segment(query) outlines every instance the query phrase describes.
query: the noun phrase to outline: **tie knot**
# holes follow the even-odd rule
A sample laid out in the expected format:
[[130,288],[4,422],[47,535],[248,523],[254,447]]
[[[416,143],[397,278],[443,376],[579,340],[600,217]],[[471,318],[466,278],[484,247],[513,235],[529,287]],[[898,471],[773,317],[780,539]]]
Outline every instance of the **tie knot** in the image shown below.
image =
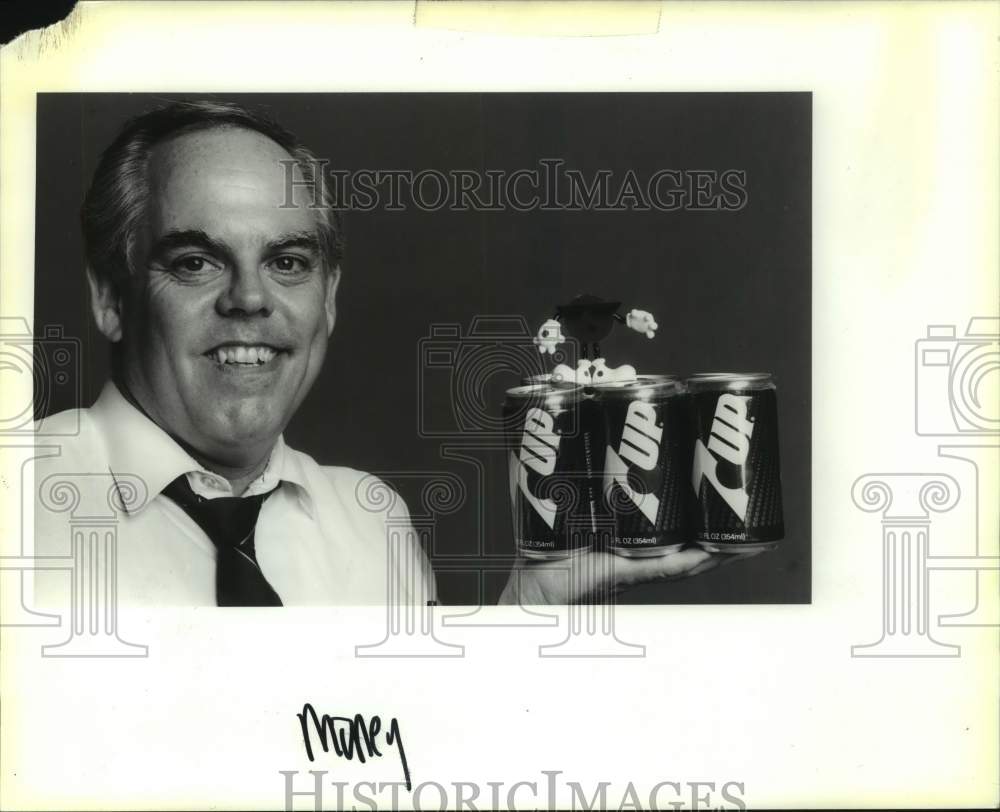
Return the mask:
[[174,501],[199,525],[216,547],[216,598],[218,606],[282,606],[280,597],[265,577],[256,558],[254,531],[259,512],[265,499],[273,492],[245,497],[223,497],[207,499],[194,493],[184,474],[169,484],[162,493]]
[[208,499],[193,492],[185,474],[172,481],[162,492],[177,503],[201,528],[217,547],[233,547],[241,545],[253,533],[263,501],[275,491],[244,497],[221,497]]

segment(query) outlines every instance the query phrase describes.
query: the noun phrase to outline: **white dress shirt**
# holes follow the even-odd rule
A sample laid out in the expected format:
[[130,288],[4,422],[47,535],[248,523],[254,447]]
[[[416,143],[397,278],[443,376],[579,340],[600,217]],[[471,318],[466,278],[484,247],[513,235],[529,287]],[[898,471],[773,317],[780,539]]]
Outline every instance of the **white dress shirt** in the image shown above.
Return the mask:
[[[73,556],[72,534],[111,525],[117,529],[117,596],[122,605],[215,605],[216,547],[196,523],[161,490],[177,477],[185,474],[194,491],[205,497],[233,496],[227,480],[203,468],[158,426],[126,400],[113,383],[108,383],[92,408],[57,414],[45,420],[48,435],[79,422],[78,435],[60,439],[61,454],[35,462],[35,556]],[[404,501],[376,477],[350,468],[320,466],[309,456],[290,448],[279,438],[262,475],[247,488],[246,496],[277,489],[262,505],[255,532],[256,555],[262,572],[285,605],[385,605],[391,584],[393,603],[426,603],[437,598],[432,572],[413,531]],[[35,572],[35,598],[45,605],[69,600],[70,569],[54,569]],[[137,480],[145,486],[146,500],[129,510],[109,510],[109,488],[131,500],[131,484]],[[71,483],[79,499],[68,508],[61,482]]]

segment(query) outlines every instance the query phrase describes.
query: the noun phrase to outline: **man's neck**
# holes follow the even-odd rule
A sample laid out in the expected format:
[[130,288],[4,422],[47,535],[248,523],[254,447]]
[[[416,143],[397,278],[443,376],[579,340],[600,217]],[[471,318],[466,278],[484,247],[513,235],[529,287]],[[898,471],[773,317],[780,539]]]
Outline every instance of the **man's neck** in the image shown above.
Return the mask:
[[[173,440],[177,443],[204,468],[225,478],[230,484],[234,496],[241,496],[247,489],[265,470],[270,458],[270,451],[258,460],[244,466],[230,466],[222,464],[215,460],[207,458],[180,438],[171,435]],[[114,376],[114,382],[124,398],[152,422],[156,422],[133,394],[125,382],[122,376]]]
[[251,466],[245,468],[224,466],[212,460],[204,459],[191,449],[187,449],[189,453],[206,469],[223,477],[229,482],[234,496],[241,496],[247,489],[251,483],[261,476],[268,464],[269,456]]

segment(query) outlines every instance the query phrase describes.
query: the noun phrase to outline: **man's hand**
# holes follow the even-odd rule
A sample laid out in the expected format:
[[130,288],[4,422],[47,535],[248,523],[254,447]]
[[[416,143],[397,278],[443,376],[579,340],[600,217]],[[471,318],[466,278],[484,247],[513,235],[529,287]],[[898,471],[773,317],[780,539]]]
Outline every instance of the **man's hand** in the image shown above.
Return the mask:
[[533,343],[537,346],[541,354],[555,354],[557,345],[564,342],[566,338],[562,335],[560,322],[554,319],[550,319],[542,324],[537,334],[533,339]]
[[699,574],[719,566],[751,558],[759,552],[724,554],[707,552],[696,547],[690,547],[664,556],[647,558],[625,558],[605,552],[590,552],[554,561],[535,561],[519,558],[499,599],[499,605],[552,605],[587,602],[603,602],[628,588],[645,583],[674,580]]

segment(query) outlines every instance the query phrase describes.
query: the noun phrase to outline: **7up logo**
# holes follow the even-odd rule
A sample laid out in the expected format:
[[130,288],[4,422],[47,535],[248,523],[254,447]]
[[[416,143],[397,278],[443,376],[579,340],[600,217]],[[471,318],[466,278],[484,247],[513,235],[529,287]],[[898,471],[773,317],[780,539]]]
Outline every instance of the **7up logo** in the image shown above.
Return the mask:
[[527,411],[518,458],[511,453],[510,467],[512,497],[515,486],[519,489],[527,501],[550,528],[554,528],[557,506],[553,499],[538,498],[529,488],[528,471],[533,471],[540,477],[550,476],[555,469],[560,441],[560,435],[555,431],[554,420],[551,414],[539,408],[532,408]]
[[748,496],[744,482],[736,488],[726,486],[719,480],[718,465],[724,460],[742,469],[748,457],[754,425],[753,420],[747,416],[747,404],[751,397],[723,394],[718,399],[707,446],[699,439],[695,445],[692,483],[696,492],[700,491],[701,478],[706,478],[739,518],[745,522],[748,503]]
[[628,483],[629,463],[645,471],[652,471],[658,465],[663,428],[656,421],[656,411],[653,405],[640,401],[633,401],[628,408],[618,452],[607,445],[604,475],[604,490],[606,495],[615,482],[649,521],[655,527],[660,504],[659,498],[653,493],[637,493]]

